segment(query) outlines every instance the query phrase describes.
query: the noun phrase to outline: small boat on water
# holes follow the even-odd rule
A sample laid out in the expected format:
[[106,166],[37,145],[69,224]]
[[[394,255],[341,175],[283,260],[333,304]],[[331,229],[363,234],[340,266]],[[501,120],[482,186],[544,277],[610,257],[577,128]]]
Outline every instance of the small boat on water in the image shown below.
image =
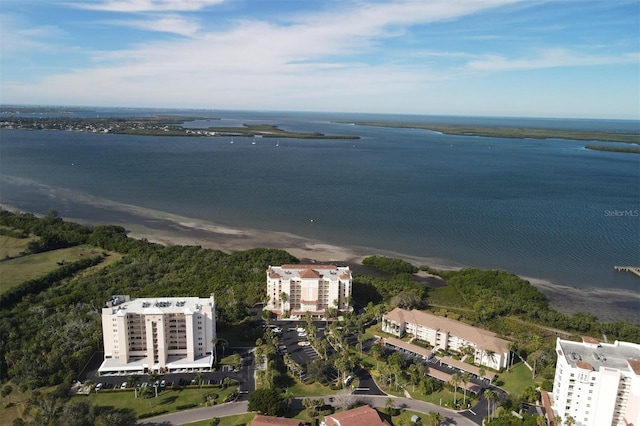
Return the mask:
[[231,139],[230,144],[233,144],[234,143],[233,139]]
[[277,141],[275,146],[278,147],[279,145],[279,141]]

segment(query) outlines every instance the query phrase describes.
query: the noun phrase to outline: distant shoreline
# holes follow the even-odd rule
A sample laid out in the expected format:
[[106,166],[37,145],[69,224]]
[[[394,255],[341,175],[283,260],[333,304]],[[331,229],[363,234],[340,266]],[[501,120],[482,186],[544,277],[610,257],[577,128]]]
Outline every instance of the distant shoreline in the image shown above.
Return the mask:
[[[204,221],[131,205],[117,203],[93,197],[88,198],[76,202],[86,203],[107,213],[99,219],[77,215],[67,215],[64,219],[91,226],[108,224],[123,226],[131,238],[142,239],[168,246],[175,245],[192,245],[222,251],[228,253],[260,247],[282,249],[299,259],[325,263],[352,264],[360,265],[366,256],[379,255],[400,258],[418,266],[424,265],[443,270],[456,270],[466,266],[462,265],[452,266],[454,262],[433,258],[424,258],[366,247],[348,246],[339,246],[283,232],[231,228]],[[551,308],[569,314],[581,311],[594,314],[602,321],[621,321],[640,322],[640,316],[634,307],[640,305],[640,294],[619,289],[578,288],[556,284],[548,281],[532,277],[521,277],[527,280],[546,295]],[[2,208],[12,211],[22,211],[12,205],[0,204]],[[40,215],[46,212],[32,212]]]
[[[449,135],[472,136],[524,139],[564,139],[584,141],[617,142],[640,145],[640,134],[626,134],[613,132],[548,129],[484,126],[444,125],[438,125],[414,123],[365,122],[354,122],[353,124],[359,126],[385,127],[392,128],[417,129],[428,130],[438,132]],[[596,145],[590,145],[588,149],[596,149],[601,146]]]

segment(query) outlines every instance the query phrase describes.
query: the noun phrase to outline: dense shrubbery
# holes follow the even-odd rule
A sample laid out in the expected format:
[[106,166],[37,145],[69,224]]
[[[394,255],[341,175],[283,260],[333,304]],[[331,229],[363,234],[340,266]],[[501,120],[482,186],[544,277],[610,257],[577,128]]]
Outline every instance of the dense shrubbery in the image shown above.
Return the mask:
[[265,296],[265,271],[269,264],[296,263],[297,259],[282,250],[256,249],[231,254],[190,246],[168,247],[127,238],[123,228],[111,226],[89,227],[62,221],[54,213],[41,218],[28,214],[15,214],[0,210],[0,226],[12,227],[34,235],[56,235],[68,245],[89,244],[125,254],[123,259],[109,267],[79,277],[73,274],[94,261],[86,260],[67,265],[44,277],[17,287],[10,293],[3,294],[0,318],[0,358],[2,379],[8,377],[31,388],[59,383],[74,378],[92,353],[101,347],[100,310],[107,298],[114,294],[129,294],[133,297],[172,296],[194,295],[204,297],[215,292],[218,305],[219,327],[243,319],[247,313],[247,307],[262,301]]
[[400,259],[381,256],[370,256],[363,259],[362,263],[365,265],[372,266],[381,271],[393,274],[409,273],[410,274],[416,273],[419,269],[410,263]]
[[399,306],[409,309],[422,306],[428,292],[428,287],[414,278],[411,274],[405,273],[400,273],[388,279],[363,275],[354,276],[353,297],[361,303],[365,304],[369,302],[378,303],[384,301],[388,301],[394,306]]
[[448,272],[439,275],[447,277],[449,285],[455,287],[464,300],[467,306],[473,309],[476,318],[469,318],[482,323],[489,323],[501,317],[512,315],[519,316],[524,320],[547,326],[582,334],[593,334],[599,336],[603,333],[614,339],[632,342],[640,342],[640,325],[623,322],[604,323],[599,321],[595,315],[581,312],[569,315],[554,310],[548,307],[548,303],[545,295],[527,281],[509,272],[498,270],[483,270],[470,268],[454,272]]

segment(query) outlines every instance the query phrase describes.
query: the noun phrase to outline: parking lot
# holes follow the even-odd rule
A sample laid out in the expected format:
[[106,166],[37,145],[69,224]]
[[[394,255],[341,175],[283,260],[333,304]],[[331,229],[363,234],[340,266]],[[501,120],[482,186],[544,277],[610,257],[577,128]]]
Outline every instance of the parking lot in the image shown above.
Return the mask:
[[[250,348],[228,348],[224,355],[229,355],[236,352],[241,353],[241,368],[235,372],[231,365],[220,365],[216,371],[202,372],[203,384],[208,385],[221,384],[227,377],[237,381],[241,392],[240,399],[248,393],[256,389],[253,377],[254,367],[254,356]],[[123,389],[133,387],[129,380],[129,375],[124,375],[112,373],[97,375],[97,369],[102,361],[102,353],[96,353],[79,378],[81,382],[88,380],[100,385],[98,391],[102,389]],[[197,385],[196,377],[198,372],[185,370],[158,375],[157,385],[159,393],[166,388],[176,385],[180,386]],[[148,374],[138,375],[138,387],[143,388],[149,386],[154,386],[155,382],[150,382]]]
[[[305,322],[279,321],[273,324],[283,330],[279,335],[282,352],[286,351],[296,363],[305,366],[320,356],[311,345],[304,331],[306,326]],[[317,329],[317,337],[321,339],[325,338],[324,334],[325,322],[317,321],[313,323]],[[327,348],[328,353],[331,349]]]

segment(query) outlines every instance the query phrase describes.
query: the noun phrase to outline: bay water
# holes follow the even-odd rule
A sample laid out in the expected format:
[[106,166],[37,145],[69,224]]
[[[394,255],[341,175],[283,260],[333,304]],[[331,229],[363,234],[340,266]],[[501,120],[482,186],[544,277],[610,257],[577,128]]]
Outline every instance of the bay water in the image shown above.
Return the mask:
[[[90,202],[83,205],[30,190],[35,187],[59,189],[232,227],[286,232],[330,244],[384,250],[416,257],[438,259],[438,266],[470,266],[505,269],[518,274],[580,289],[617,289],[634,293],[640,288],[640,280],[629,273],[614,272],[613,265],[640,265],[640,155],[587,150],[585,141],[515,139],[444,135],[434,131],[357,126],[356,121],[404,122],[617,131],[638,134],[640,125],[637,121],[595,120],[569,120],[308,113],[210,111],[178,112],[203,118],[184,125],[193,128],[269,123],[291,131],[316,131],[328,134],[359,135],[361,139],[284,139],[233,137],[155,137],[52,131],[0,130],[0,203],[41,214],[54,207],[64,216],[82,217],[92,213]],[[82,113],[86,116],[154,114],[158,111],[105,111]],[[112,219],[106,214],[95,221],[108,223]]]

